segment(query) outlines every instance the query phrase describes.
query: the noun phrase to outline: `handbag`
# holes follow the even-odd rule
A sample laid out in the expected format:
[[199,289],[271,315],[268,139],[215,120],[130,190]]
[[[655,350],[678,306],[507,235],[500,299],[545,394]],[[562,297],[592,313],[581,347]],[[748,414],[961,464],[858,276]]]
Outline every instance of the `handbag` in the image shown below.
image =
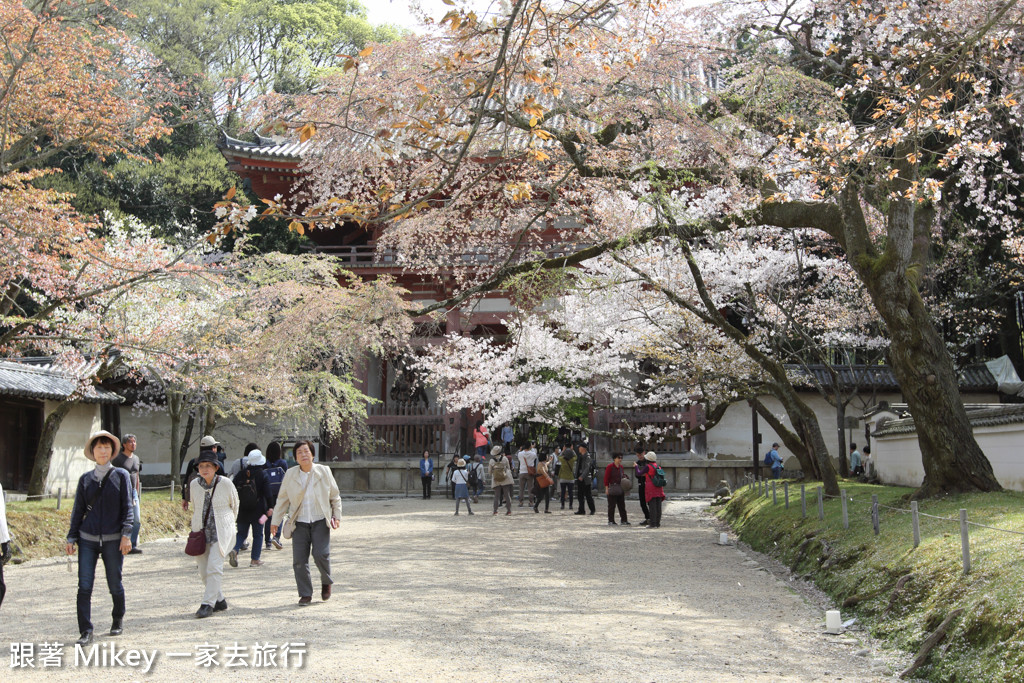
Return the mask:
[[313,476],[314,470],[311,470],[309,479],[306,486],[296,503],[293,505],[288,517],[283,524],[281,529],[282,535],[285,539],[291,539],[295,528],[295,520],[297,517],[303,501],[306,494],[313,481]]
[[206,551],[206,527],[208,518],[214,507],[213,499],[215,494],[216,488],[219,483],[219,476],[214,484],[210,494],[211,502],[210,506],[206,511],[203,517],[202,529],[198,531],[193,531],[188,535],[185,547],[185,553],[190,556],[202,556]]
[[552,479],[542,467],[537,474],[535,480],[536,486],[540,489],[546,488],[554,483]]
[[632,490],[633,484],[632,480],[627,477],[623,475],[619,483],[623,494],[628,494]]

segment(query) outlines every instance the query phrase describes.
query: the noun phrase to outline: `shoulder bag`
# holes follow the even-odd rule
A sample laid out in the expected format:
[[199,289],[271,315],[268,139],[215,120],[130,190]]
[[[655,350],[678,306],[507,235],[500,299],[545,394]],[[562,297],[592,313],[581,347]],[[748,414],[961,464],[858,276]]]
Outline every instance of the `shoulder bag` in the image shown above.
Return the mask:
[[547,473],[545,468],[539,468],[536,477],[536,484],[539,489],[545,488],[551,485],[553,481]]
[[283,524],[281,530],[283,538],[291,539],[294,531],[297,517],[301,509],[302,503],[310,487],[313,483],[315,469],[311,469],[309,473],[309,479],[299,498],[291,507],[288,517]]
[[624,495],[628,494],[631,491],[633,484],[632,480],[626,476],[625,468],[623,468],[622,475],[619,484]]
[[210,506],[204,514],[202,528],[197,531],[191,531],[188,537],[185,548],[185,553],[190,556],[200,556],[205,553],[207,544],[206,537],[206,527],[209,515],[211,514],[214,507],[214,496],[220,477],[218,476],[211,491],[210,498],[211,499]]

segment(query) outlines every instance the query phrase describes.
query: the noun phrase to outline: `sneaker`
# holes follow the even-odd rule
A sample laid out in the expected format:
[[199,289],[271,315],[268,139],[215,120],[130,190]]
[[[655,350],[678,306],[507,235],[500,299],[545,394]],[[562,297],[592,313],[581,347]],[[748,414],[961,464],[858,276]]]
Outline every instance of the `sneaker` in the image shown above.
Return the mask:
[[645,519],[644,521],[640,523],[640,526],[648,526],[649,524],[649,520]]
[[228,553],[228,560],[231,567],[238,567],[237,557],[238,553],[234,549]]
[[471,511],[470,512],[469,510],[468,515],[475,515],[475,513]]
[[631,522],[630,524],[628,521],[625,521],[621,522],[621,525],[626,526],[631,526]]
[[212,606],[206,604],[202,604],[195,614],[196,618],[204,618],[208,617],[212,614],[213,610]]
[[274,538],[275,539],[272,539],[271,543],[274,549],[278,550],[282,550],[283,546],[278,539]]
[[241,549],[242,551],[249,550],[250,546],[249,542],[245,541],[242,546]]
[[265,563],[261,560],[251,560],[249,567],[258,567],[263,565]]
[[547,509],[543,512],[546,514],[551,514],[550,510],[547,510]]
[[267,543],[264,549],[268,551],[272,549],[272,547],[270,543]]
[[221,600],[216,602],[213,607],[213,611],[216,612],[220,611],[224,611],[228,609],[228,605],[225,598],[225,600]]
[[580,511],[573,513],[575,515],[584,515],[587,513]]
[[616,522],[612,521],[611,521],[607,523],[609,524],[607,525],[612,526],[616,526],[617,524]]
[[311,596],[302,596],[297,603],[301,606],[307,606],[311,604]]

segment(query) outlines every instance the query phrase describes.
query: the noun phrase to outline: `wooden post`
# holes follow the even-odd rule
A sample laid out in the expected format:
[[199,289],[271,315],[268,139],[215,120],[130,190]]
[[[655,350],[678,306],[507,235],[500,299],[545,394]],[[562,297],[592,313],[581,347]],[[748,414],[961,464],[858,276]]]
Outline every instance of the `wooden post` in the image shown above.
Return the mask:
[[918,505],[918,501],[910,501],[911,509],[913,533],[914,549],[920,546],[920,526]]
[[771,485],[772,501],[773,505],[777,505],[777,500],[776,481],[773,480]]
[[765,480],[764,483],[764,498],[768,499],[769,493],[769,488],[767,480]]
[[817,487],[817,494],[818,516],[819,521],[824,521],[823,491],[823,487]]
[[879,507],[877,494],[872,494],[872,502],[871,513],[874,533],[877,537],[880,533]]
[[971,570],[971,565],[969,543],[969,536],[967,516],[967,509],[960,509],[960,526],[962,547],[963,571],[965,575],[969,574]]
[[62,488],[58,488],[57,497],[56,510],[60,510],[62,494]]
[[170,480],[170,501],[172,502],[174,501],[175,481],[173,473]]
[[841,497],[842,519],[844,529],[849,529],[848,510],[848,504],[845,489],[841,490]]
[[805,484],[801,484],[800,488],[800,492],[802,512],[802,518],[806,519],[807,515],[807,507],[805,489]]
[[788,485],[788,481],[783,482],[784,493],[785,505],[785,509],[789,510],[789,498]]

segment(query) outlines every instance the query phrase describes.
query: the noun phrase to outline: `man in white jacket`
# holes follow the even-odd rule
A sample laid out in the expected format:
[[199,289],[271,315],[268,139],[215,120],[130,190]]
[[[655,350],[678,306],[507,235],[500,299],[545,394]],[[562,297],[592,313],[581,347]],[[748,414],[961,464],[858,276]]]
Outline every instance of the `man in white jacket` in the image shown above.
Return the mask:
[[0,606],[2,606],[3,600],[6,593],[6,587],[3,574],[3,564],[10,559],[11,555],[10,546],[10,537],[7,525],[5,499],[2,485],[0,485]]

